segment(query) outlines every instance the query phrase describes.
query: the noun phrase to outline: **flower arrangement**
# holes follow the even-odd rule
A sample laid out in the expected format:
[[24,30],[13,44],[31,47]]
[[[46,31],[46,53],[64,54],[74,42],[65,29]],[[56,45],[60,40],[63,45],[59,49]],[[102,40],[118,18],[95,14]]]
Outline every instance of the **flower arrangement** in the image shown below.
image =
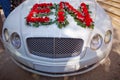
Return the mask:
[[[74,19],[77,23],[77,25],[81,25],[79,26],[86,28],[86,27],[90,28],[94,28],[94,24],[92,23],[94,23],[90,15],[89,6],[84,3],[81,3],[79,8],[78,10],[76,9],[71,5],[67,2],[60,2],[59,4],[45,3],[36,4],[34,5],[26,18],[26,21],[27,25],[31,25],[37,27],[39,27],[41,25],[49,25],[55,23],[57,24],[59,28],[66,27],[69,23],[67,19],[67,14],[70,14]],[[56,19],[54,21],[51,19],[50,19],[49,15],[52,15],[53,14],[52,9],[55,9],[56,11],[55,16],[56,14]]]
[[66,14],[64,9],[65,7],[63,2],[60,2],[59,6],[58,4],[58,9],[55,11],[57,11],[56,14],[57,12],[56,18],[58,27],[61,28],[64,26],[64,27],[69,24],[69,23],[66,18],[67,18]]

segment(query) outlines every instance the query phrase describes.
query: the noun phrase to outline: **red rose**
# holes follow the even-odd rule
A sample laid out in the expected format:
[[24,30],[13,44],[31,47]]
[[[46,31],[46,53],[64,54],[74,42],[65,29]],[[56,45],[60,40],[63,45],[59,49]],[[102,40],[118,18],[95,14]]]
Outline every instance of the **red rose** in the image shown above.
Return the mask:
[[59,7],[59,10],[62,10],[64,8],[61,4]]
[[86,4],[85,3],[81,3],[80,7],[81,5],[81,8],[87,8]]
[[84,14],[85,15],[89,14],[88,9],[87,8],[83,8],[82,11]]
[[33,17],[33,12],[30,12],[28,16],[26,17],[26,21],[29,22],[31,22],[31,18]]
[[41,22],[39,23],[44,22],[49,22],[50,21],[49,17],[43,17],[45,18],[41,17],[39,19],[38,17],[38,22]]
[[69,4],[68,9],[71,11],[73,11],[74,8],[70,5]]
[[42,22],[42,18],[39,17],[38,20],[38,22]]
[[65,18],[64,15],[64,11],[59,11],[58,14],[58,20],[57,18],[58,22],[62,22],[60,23],[64,22]]
[[90,27],[93,21],[90,17],[85,17],[84,21],[87,27],[88,26],[89,28],[89,25]]
[[43,8],[45,9],[41,9],[40,8],[39,13],[50,13],[50,9],[48,8]]
[[33,16],[33,12],[30,12],[28,16],[32,17]]
[[89,15],[88,9],[85,3],[81,3],[82,13],[85,15]]
[[37,10],[31,10],[30,14],[31,13],[37,13],[38,15],[39,11],[40,10],[35,9]]
[[46,3],[43,3],[39,4],[39,7],[43,8],[44,6],[45,8],[47,4]]
[[59,6],[59,10],[63,10],[64,9],[64,5],[63,2],[60,2]]
[[69,11],[73,10],[73,8],[68,2],[64,2],[65,7],[69,9],[67,10],[71,10]]
[[54,5],[51,3],[47,4],[51,7]]
[[50,13],[51,10],[48,8],[46,8],[45,11],[45,13]]
[[49,17],[45,17],[44,20],[45,22],[49,22],[50,20],[50,18]]
[[38,20],[38,18],[33,18],[32,16],[29,20],[31,21],[29,22],[37,22]]
[[64,11],[59,11],[58,14],[58,16],[64,15]]
[[38,8],[39,4],[35,4],[32,8],[32,10],[36,10]]
[[30,18],[32,17],[28,16],[26,18],[27,23],[28,22],[30,22]]
[[79,12],[80,11],[75,10],[72,12],[77,16],[79,14],[83,15]]
[[58,22],[63,23],[65,19],[65,17],[63,16],[59,16],[61,17],[58,17],[57,21],[58,19]]
[[54,5],[51,3],[43,3],[39,4],[39,7],[43,8],[48,7],[52,7]]
[[64,2],[65,6],[69,6],[69,3],[68,2]]
[[75,9],[72,10],[74,14],[77,14],[79,12]]
[[85,20],[83,19],[85,18],[81,15],[83,14],[77,13],[76,18],[81,21]]
[[47,3],[43,3],[39,4],[39,7],[43,7],[41,8],[46,7],[47,7]]

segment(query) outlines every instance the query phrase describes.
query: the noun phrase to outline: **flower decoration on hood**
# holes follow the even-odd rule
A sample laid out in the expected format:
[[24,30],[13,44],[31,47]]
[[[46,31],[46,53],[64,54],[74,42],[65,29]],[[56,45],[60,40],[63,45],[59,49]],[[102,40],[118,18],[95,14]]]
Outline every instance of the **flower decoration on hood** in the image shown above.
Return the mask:
[[[89,6],[89,5],[84,4],[86,3],[81,3],[79,8],[78,10],[76,9],[71,5],[67,2],[61,2],[58,4],[46,3],[42,3],[33,5],[32,9],[31,10],[26,18],[26,21],[27,25],[31,25],[37,27],[39,27],[41,25],[49,25],[55,23],[57,24],[59,28],[66,27],[69,23],[67,19],[67,15],[70,14],[74,19],[77,23],[77,25],[81,25],[79,26],[86,28],[86,27],[89,28],[94,28],[94,23],[90,15]],[[55,15],[56,17],[54,21],[52,19],[51,20],[49,16],[53,14],[52,9],[55,9],[56,10]]]

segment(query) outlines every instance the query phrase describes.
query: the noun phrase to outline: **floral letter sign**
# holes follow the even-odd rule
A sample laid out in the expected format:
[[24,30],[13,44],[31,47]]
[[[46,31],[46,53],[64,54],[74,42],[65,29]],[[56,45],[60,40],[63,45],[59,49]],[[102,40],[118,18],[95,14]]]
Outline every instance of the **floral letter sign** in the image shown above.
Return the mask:
[[[61,2],[58,4],[46,3],[42,3],[33,5],[33,6],[31,10],[26,18],[26,21],[27,25],[31,25],[37,27],[39,27],[41,25],[49,25],[55,23],[57,24],[59,28],[66,27],[69,23],[69,21],[67,19],[67,14],[70,14],[74,19],[77,23],[77,25],[81,25],[79,26],[86,28],[86,27],[90,28],[94,28],[94,24],[92,23],[94,23],[90,15],[89,6],[84,3],[81,3],[79,8],[78,10],[76,9],[71,5],[67,2]],[[54,21],[51,19],[50,19],[49,15],[53,14],[54,13],[50,10],[54,9],[56,10],[55,15],[56,17]]]

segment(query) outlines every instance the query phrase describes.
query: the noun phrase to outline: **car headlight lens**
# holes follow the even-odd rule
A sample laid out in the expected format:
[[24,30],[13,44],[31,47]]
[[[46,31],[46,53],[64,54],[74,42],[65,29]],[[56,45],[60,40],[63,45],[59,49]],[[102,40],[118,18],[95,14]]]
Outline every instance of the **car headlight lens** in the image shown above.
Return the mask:
[[98,33],[97,35],[96,35],[92,38],[91,43],[90,45],[91,49],[96,50],[100,48],[102,44],[103,39],[102,38]]
[[14,47],[18,49],[19,47],[20,49],[21,44],[21,40],[19,35],[15,32],[15,34],[14,32],[11,36],[11,42]]
[[5,28],[4,31],[4,35],[5,41],[7,41],[8,43],[9,37],[8,29]]
[[109,30],[108,30],[105,35],[104,41],[106,45],[107,44],[111,41],[112,37],[112,32]]

